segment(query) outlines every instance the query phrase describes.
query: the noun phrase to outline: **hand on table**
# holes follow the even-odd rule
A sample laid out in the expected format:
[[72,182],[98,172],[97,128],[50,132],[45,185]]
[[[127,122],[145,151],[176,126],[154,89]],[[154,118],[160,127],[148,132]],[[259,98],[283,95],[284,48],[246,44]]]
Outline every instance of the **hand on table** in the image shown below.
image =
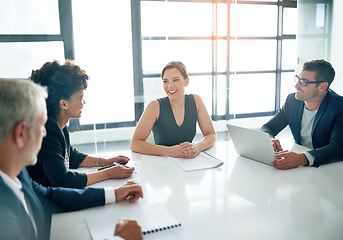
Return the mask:
[[110,158],[103,160],[105,161],[105,165],[110,165],[114,163],[112,162],[119,162],[117,163],[125,162],[124,166],[129,160],[130,162],[130,158],[127,157],[122,155],[120,155],[115,157]]
[[138,184],[131,180],[129,180],[129,181],[120,187],[114,190],[115,191],[116,201],[116,202],[120,202],[126,200],[126,199],[129,200],[130,203],[132,203],[136,202],[139,198],[143,198],[143,192],[142,187]]
[[130,176],[131,176],[135,169],[134,167],[128,167],[124,165],[120,165],[122,166],[114,166],[103,169],[102,171],[105,171],[108,177],[108,179],[119,179],[126,178]]
[[126,240],[141,240],[143,239],[143,235],[141,229],[141,228],[135,220],[121,219],[120,219],[116,225],[114,236],[118,236]]
[[186,158],[190,159],[196,157],[199,153],[199,149],[196,144],[194,144],[187,142],[183,142],[183,143],[169,147],[169,151],[168,156],[180,158]]
[[274,157],[276,160],[272,162],[272,165],[276,168],[282,170],[284,170],[298,167],[299,166],[308,164],[308,161],[306,157],[303,153],[297,153],[286,150],[287,151],[282,151],[276,152],[275,156]]
[[196,144],[193,144],[188,142],[184,142],[180,144],[181,150],[184,158],[190,158],[188,159],[194,158],[200,153],[199,149]]

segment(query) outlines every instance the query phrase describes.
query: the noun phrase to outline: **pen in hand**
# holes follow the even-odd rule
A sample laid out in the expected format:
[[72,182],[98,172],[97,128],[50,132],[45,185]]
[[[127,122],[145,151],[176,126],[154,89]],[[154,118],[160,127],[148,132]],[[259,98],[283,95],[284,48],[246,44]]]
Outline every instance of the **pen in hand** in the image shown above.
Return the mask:
[[[114,162],[110,165],[104,166],[97,169],[98,171],[103,170],[110,167],[117,166],[123,168],[125,168],[124,165],[121,164],[117,162]],[[132,173],[136,173],[134,170]]]

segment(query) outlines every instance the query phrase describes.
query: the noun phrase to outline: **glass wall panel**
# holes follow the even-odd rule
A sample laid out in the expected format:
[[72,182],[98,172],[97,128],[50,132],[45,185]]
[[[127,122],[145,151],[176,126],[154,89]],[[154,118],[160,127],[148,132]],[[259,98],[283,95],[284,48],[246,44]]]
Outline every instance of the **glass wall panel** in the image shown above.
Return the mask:
[[160,73],[165,65],[169,62],[177,60],[183,62],[186,66],[189,72],[211,72],[212,56],[212,44],[210,40],[143,40],[142,43],[142,60],[143,70],[144,74],[156,73]]
[[297,8],[284,8],[283,13],[283,33],[284,35],[293,34],[295,35],[297,32],[297,17],[298,13]]
[[161,78],[160,77],[158,78],[145,78],[143,79],[144,89],[144,108],[153,100],[157,99],[158,98],[165,97],[166,95],[163,88],[163,82]]
[[41,67],[45,62],[49,61],[58,60],[64,63],[64,49],[63,42],[7,42],[9,43],[3,42],[5,43],[0,43],[0,78],[26,78],[30,76],[33,69],[37,69]]
[[149,2],[143,1],[141,4],[141,30],[142,36],[209,36],[212,32],[212,3],[200,3],[172,2]]
[[298,14],[297,43],[297,47],[298,63],[297,67],[298,71],[302,69],[302,64],[306,61],[314,59],[330,59],[330,55],[331,29],[330,24],[332,16],[332,8],[329,7],[333,0],[320,0],[316,1],[298,0]]
[[296,65],[297,56],[296,49],[297,49],[296,40],[294,39],[290,40],[283,40],[282,45],[282,69],[284,70],[291,69],[295,69]]
[[230,42],[230,71],[246,71],[269,70],[274,70],[276,66],[276,40],[234,40]]
[[131,13],[130,1],[122,0],[102,0],[100,5],[97,0],[73,0],[73,17],[75,49],[75,57],[76,63],[84,69],[90,77],[89,86],[85,94],[86,103],[79,123],[83,124],[114,122],[134,121],[134,90],[133,71],[132,52]]
[[248,113],[259,112],[274,111],[275,105],[275,74],[239,74],[230,76],[229,95],[230,99],[229,104],[230,110],[230,114]]
[[316,20],[315,24],[317,29],[319,33],[325,33],[325,24],[326,12],[326,5],[323,3],[319,3],[317,4],[316,5]]
[[265,5],[243,4],[232,4],[230,10],[231,15],[230,20],[231,36],[276,36],[277,32],[277,6],[271,5]]
[[222,116],[226,114],[227,98],[227,77],[223,75],[221,75],[217,77],[217,114]]
[[186,94],[195,94],[199,95],[202,99],[206,107],[206,108],[210,115],[211,115],[212,111],[212,78],[209,74],[209,76],[190,76],[189,79],[190,79],[189,84],[186,88],[185,91]]
[[226,36],[227,34],[228,26],[227,28],[228,16],[228,8],[227,4],[220,3],[218,4],[217,5],[217,35],[220,36]]
[[59,16],[58,5],[58,0],[0,0],[0,34],[60,34]]
[[227,47],[227,41],[225,40],[218,40],[217,43],[217,71],[220,72],[225,72],[227,69],[227,58],[228,54]]

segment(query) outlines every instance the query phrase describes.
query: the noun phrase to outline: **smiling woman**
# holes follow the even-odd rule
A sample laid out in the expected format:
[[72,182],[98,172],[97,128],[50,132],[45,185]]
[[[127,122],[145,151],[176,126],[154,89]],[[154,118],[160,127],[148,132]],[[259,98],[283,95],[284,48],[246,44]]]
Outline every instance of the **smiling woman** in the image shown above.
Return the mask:
[[[216,139],[216,134],[211,120],[204,104],[200,96],[193,94],[185,95],[185,88],[189,83],[189,79],[187,70],[184,64],[178,61],[174,61],[167,64],[163,69],[161,75],[164,90],[168,97],[166,97],[151,101],[145,110],[137,126],[131,141],[131,149],[136,152],[154,155],[166,155],[181,158],[195,158],[200,152],[213,146]],[[199,143],[192,143],[196,132],[196,124],[197,120],[204,137]],[[147,139],[152,130],[156,144],[147,143]]]

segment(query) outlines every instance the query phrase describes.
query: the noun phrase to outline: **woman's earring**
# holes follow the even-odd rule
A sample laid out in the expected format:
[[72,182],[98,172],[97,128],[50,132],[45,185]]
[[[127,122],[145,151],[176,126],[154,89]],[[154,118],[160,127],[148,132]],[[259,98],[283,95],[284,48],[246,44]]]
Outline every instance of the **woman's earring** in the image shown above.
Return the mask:
[[65,110],[67,110],[67,107],[65,107]]

